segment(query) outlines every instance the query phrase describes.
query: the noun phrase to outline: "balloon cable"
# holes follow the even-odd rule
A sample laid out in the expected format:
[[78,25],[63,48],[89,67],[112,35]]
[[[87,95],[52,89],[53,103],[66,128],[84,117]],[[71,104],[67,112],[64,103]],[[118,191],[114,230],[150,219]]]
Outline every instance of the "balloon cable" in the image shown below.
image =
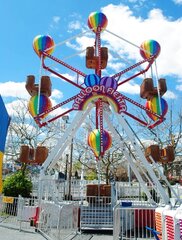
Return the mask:
[[158,80],[159,80],[157,68],[156,60],[156,58],[154,62],[155,64],[156,78],[156,84],[157,88],[158,100],[159,105],[160,115],[162,114],[161,97],[160,97],[159,82]]
[[53,45],[52,47],[48,48],[45,50],[46,52],[50,50],[51,50],[51,49],[64,44],[67,42],[68,42],[74,39],[87,33],[88,32],[90,32],[90,29],[86,31],[78,34],[67,39],[63,41]]
[[37,115],[41,113],[39,111],[40,107],[40,100],[41,86],[42,71],[42,66],[43,56],[42,54],[40,58],[40,62],[39,77],[38,91],[38,95],[37,108]]
[[144,49],[139,46],[124,38],[106,29],[105,30],[105,31],[116,37],[117,37],[122,40],[135,47],[139,49],[140,50],[141,50],[146,53],[151,54],[151,52]]
[[101,162],[100,164],[101,160],[100,158],[97,162],[98,166],[98,194],[100,198],[100,190],[101,178],[100,174],[101,172]]

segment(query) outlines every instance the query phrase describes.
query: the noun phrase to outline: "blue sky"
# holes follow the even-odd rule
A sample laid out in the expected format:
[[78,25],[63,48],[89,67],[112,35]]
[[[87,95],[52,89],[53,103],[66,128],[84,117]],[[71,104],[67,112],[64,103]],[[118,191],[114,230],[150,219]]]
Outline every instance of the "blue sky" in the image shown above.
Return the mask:
[[[35,36],[40,34],[45,35],[49,34],[54,40],[56,44],[80,33],[88,30],[87,21],[89,14],[94,11],[101,11],[108,17],[108,30],[130,41],[138,46],[146,39],[154,39],[160,43],[161,47],[161,53],[157,60],[157,70],[159,77],[163,77],[167,79],[168,91],[164,97],[170,102],[174,104],[176,111],[180,111],[182,104],[182,65],[181,61],[182,53],[182,0],[121,0],[110,1],[106,0],[69,0],[65,1],[61,0],[28,0],[24,1],[12,0],[1,0],[1,12],[0,16],[1,28],[0,48],[1,52],[1,56],[0,67],[1,71],[0,92],[7,106],[9,114],[12,114],[12,106],[17,104],[17,97],[29,99],[29,96],[25,89],[26,76],[32,74],[36,76],[37,82],[40,74],[40,60],[32,48],[32,42]],[[110,49],[108,68],[103,73],[109,75],[117,72],[141,59],[138,49],[104,32],[102,43]],[[94,33],[89,33],[83,36],[80,36],[62,46],[56,48],[53,55],[61,59],[66,59],[66,57],[81,51],[88,46],[93,45],[94,39]],[[73,95],[76,90],[72,88],[66,83],[52,75],[51,76],[53,87],[52,100],[54,105]],[[126,84],[120,91],[132,98],[139,100],[139,86],[143,78],[139,78]],[[84,54],[81,53],[76,56],[65,61],[88,74],[93,72],[85,67],[85,63]],[[54,68],[61,71],[64,75],[74,79],[74,75],[65,69],[60,69],[59,66],[53,64]],[[119,54],[122,59],[114,59],[115,53]]]

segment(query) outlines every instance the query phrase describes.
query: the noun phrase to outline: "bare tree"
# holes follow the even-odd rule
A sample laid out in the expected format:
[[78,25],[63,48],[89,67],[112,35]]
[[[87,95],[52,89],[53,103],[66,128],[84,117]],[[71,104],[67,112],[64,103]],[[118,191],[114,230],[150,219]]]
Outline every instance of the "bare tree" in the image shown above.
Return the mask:
[[39,145],[43,145],[49,148],[49,151],[55,145],[56,141],[56,139],[60,133],[61,132],[57,131],[58,127],[60,130],[60,122],[50,124],[45,127],[40,129],[36,124],[34,120],[30,114],[27,107],[27,101],[20,99],[18,99],[18,105],[15,106],[17,107],[13,107],[13,113],[11,117],[11,122],[9,127],[6,148],[6,160],[9,161],[18,161],[20,152],[20,147],[25,144],[30,146],[32,148],[36,148],[38,144]]
[[105,181],[107,185],[110,181],[111,180],[116,178],[116,173],[119,166],[121,166],[121,163],[123,156],[121,149],[118,147],[114,140],[113,141],[113,147],[105,153],[103,157],[98,160],[97,161],[95,157],[89,146],[84,143],[84,142],[77,139],[75,144],[78,146],[76,147],[75,148],[74,155],[74,159],[75,159],[83,165],[85,170],[85,175],[87,175],[91,172],[95,174],[100,175],[101,179]]
[[[162,148],[168,145],[172,145],[174,149],[176,159],[172,163],[168,163],[162,164],[164,168],[164,174],[167,176],[169,172],[173,169],[176,162],[177,156],[182,156],[182,113],[181,111],[177,113],[176,113],[171,105],[167,116],[165,121],[160,125],[156,127],[153,129],[146,128],[146,127],[138,126],[137,127],[139,130],[142,127],[142,131],[138,131],[139,133],[139,137],[143,139],[143,141],[148,140],[152,140]],[[179,166],[180,170],[182,166],[182,163],[180,163],[180,168]],[[142,118],[147,118],[141,113],[140,114],[144,117]]]

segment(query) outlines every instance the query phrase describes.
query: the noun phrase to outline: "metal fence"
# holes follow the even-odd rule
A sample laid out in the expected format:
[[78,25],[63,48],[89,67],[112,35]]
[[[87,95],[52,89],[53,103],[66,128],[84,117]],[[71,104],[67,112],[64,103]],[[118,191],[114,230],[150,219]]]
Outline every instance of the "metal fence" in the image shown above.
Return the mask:
[[[113,229],[113,240],[124,239],[153,239],[150,231],[146,229],[146,226],[150,227],[154,227],[153,218],[154,207],[150,206],[145,195],[138,184],[118,183],[112,184],[111,192],[111,196],[106,197],[96,196],[87,196],[86,186],[91,182],[72,180],[71,185],[67,182],[61,182],[53,180],[48,180],[41,184],[41,188],[39,188],[39,200],[39,204],[37,198],[25,199],[21,197],[17,198],[0,196],[0,226],[8,227],[23,230],[34,231],[36,227],[46,236],[53,240],[59,240],[66,239],[66,236],[73,235],[80,229]],[[64,201],[67,194],[70,186],[71,188],[71,198],[72,202],[68,201]],[[182,196],[182,186],[175,186],[175,190],[179,196]],[[158,194],[155,194],[156,202],[158,201]],[[128,202],[133,206],[127,206]],[[113,213],[113,206],[114,208],[114,216]],[[179,219],[182,219],[180,215]]]
[[37,207],[38,207],[38,203],[36,199],[33,198],[11,197],[0,196],[0,226],[18,229],[21,230],[25,230],[34,231],[34,227],[33,229],[30,223],[31,223],[31,219],[35,216]]
[[75,236],[78,230],[78,224],[79,210],[78,203],[64,203],[56,204],[53,202],[46,201],[42,201],[41,204],[40,208],[40,212],[38,224],[38,230],[47,238],[53,240],[60,240],[65,239],[69,236],[71,235]]
[[88,196],[83,202],[80,207],[80,229],[83,230],[112,230],[113,228],[113,207],[112,198],[110,197],[98,196],[100,197],[94,196]]
[[[77,200],[81,200],[86,197],[86,190],[87,184],[98,184],[98,182],[97,180],[93,181],[81,180],[73,180],[69,181],[50,179],[46,179],[39,182],[39,188],[37,189],[37,192],[38,191],[36,195],[40,197],[41,199],[50,200],[61,201],[59,202],[66,200],[68,195],[70,194],[72,200],[77,201]],[[36,190],[36,188],[35,190],[34,193]]]
[[79,217],[79,206],[78,202],[65,202],[57,203],[49,201],[43,201],[43,199],[39,205],[38,200],[34,198],[10,197],[0,196],[0,226],[21,230],[24,230],[34,232],[35,229],[41,232],[45,236],[53,240],[59,240],[66,239],[67,236],[71,235],[75,235],[78,230],[79,225],[78,221]]
[[[98,184],[98,181],[75,180],[67,181],[52,180],[48,180],[40,181],[39,188],[37,195],[35,189],[34,193],[36,196],[41,195],[40,198],[48,200],[53,200],[61,201],[66,200],[66,196],[70,195],[72,200],[78,201],[84,199],[86,196],[86,189],[87,185],[91,183],[94,184]],[[119,200],[123,199],[132,200],[146,201],[147,200],[147,196],[146,195],[142,189],[141,185],[137,182],[132,183],[124,182],[116,182],[112,184],[114,186],[116,195],[116,199]],[[157,189],[152,186],[147,186],[147,188],[151,194],[152,197],[154,201],[158,203],[160,200],[160,194]],[[172,186],[172,187],[179,197],[182,199],[182,186],[178,185],[174,185],[176,186]],[[173,193],[171,191],[172,197],[175,197]],[[168,195],[168,191],[166,187],[166,189]]]
[[[132,185],[126,182],[116,182],[115,186],[116,190],[116,198],[119,200],[123,199],[127,199],[129,201],[145,201],[147,200],[147,196],[146,195],[143,191],[141,185],[138,183],[133,183]],[[160,201],[160,195],[156,187],[155,190],[153,186],[147,186],[147,188],[149,191],[151,195],[153,200],[157,203]]]
[[[172,187],[177,194],[180,198],[181,200],[182,198],[182,186],[178,184],[179,185],[176,185],[172,186]],[[175,197],[173,193],[172,192],[172,197]]]
[[151,231],[150,231],[145,227],[153,228],[151,229],[155,228],[155,207],[150,206],[147,202],[145,206],[137,205],[137,203],[133,204],[132,202],[121,202],[120,204],[116,205],[114,209],[113,240],[117,240],[119,239],[123,240],[130,239],[136,240],[143,239],[155,239],[152,235]]

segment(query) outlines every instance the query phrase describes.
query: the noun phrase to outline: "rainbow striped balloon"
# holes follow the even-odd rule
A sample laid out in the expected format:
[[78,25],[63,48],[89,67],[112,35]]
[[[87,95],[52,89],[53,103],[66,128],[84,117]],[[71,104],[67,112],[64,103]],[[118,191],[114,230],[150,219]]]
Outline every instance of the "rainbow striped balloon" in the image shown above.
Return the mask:
[[[52,38],[48,35],[39,35],[35,37],[33,41],[33,48],[36,53],[40,58],[42,56],[41,51],[45,51],[49,54],[52,54],[54,50],[54,42]],[[46,51],[46,49],[50,49],[48,50]]]
[[[88,139],[88,144],[91,148],[94,153],[95,156],[98,157],[99,157],[101,153],[101,149],[100,148],[101,146],[100,131],[99,129],[95,129],[89,134]],[[103,148],[104,152],[110,148],[112,144],[112,139],[109,133],[105,130],[103,130]]]
[[115,78],[111,77],[102,77],[100,82],[100,86],[101,85],[105,86],[105,88],[114,88],[112,89],[116,90],[118,85],[117,86],[117,82]]
[[[38,106],[38,95],[34,95],[36,96],[31,97],[29,102],[28,105],[28,109],[32,117],[34,117],[41,113],[45,112],[47,110],[52,107],[52,105],[51,101],[48,97],[44,95],[40,95],[39,100],[39,110],[37,106]],[[46,113],[43,118],[44,118],[48,115]]]
[[98,31],[98,27],[102,28],[100,30],[100,31],[104,31],[106,29],[108,22],[107,18],[103,13],[99,12],[94,12],[90,14],[88,18],[88,27],[94,31],[96,33]]
[[150,58],[151,56],[155,55],[155,58],[157,58],[160,53],[161,48],[159,43],[157,41],[153,40],[147,40],[143,42],[140,47],[140,53],[143,58],[146,59]]
[[91,87],[95,85],[99,85],[100,81],[100,77],[96,74],[90,74],[86,76],[84,80],[84,82],[87,87]]
[[[146,106],[145,107],[150,110],[159,115],[165,116],[168,110],[168,105],[166,101],[162,98],[160,98],[160,101],[158,97],[159,96],[154,96],[150,101],[149,99],[146,103]],[[146,112],[149,117],[154,121],[158,120],[158,117],[148,112]],[[161,106],[161,113],[160,110],[160,104]]]

